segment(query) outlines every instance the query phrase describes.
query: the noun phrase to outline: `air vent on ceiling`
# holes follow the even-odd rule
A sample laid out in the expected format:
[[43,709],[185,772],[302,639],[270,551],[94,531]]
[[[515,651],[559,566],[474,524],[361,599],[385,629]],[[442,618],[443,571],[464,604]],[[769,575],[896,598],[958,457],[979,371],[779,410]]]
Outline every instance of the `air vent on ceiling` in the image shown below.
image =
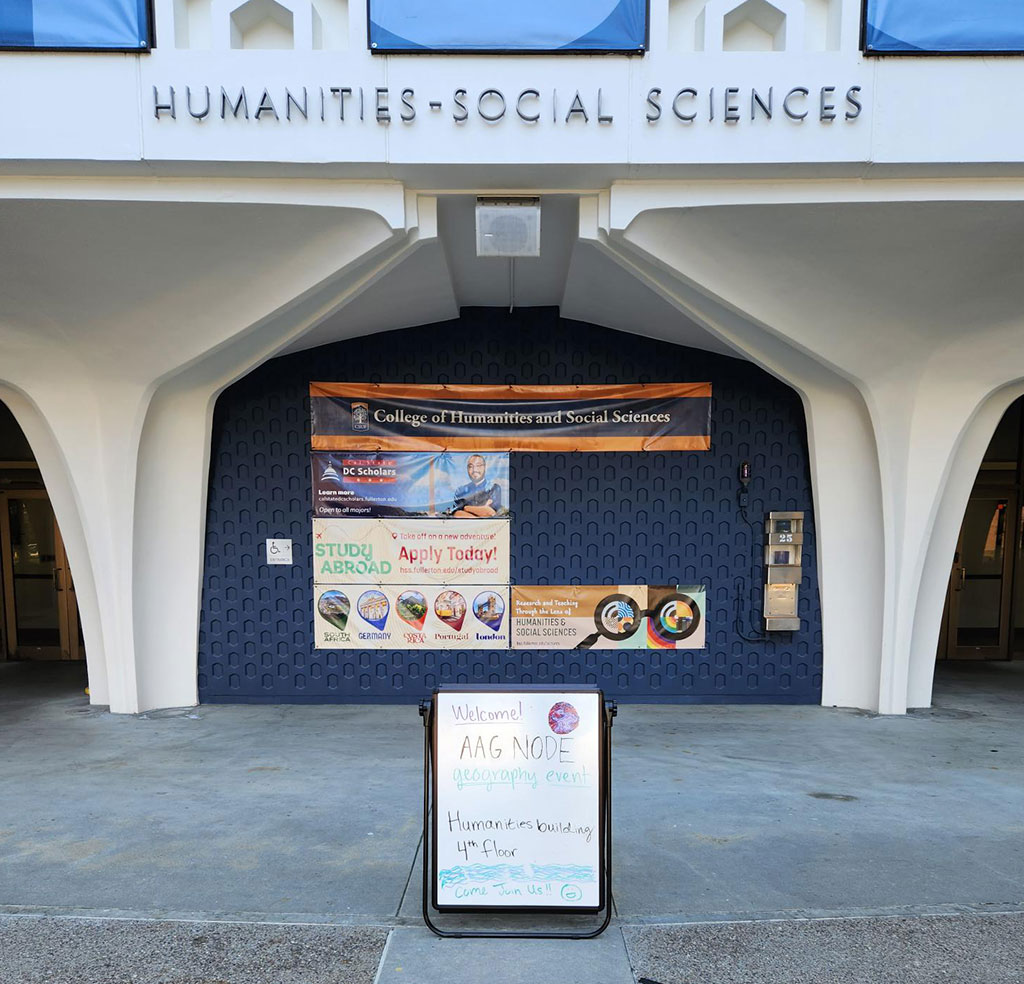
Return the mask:
[[481,257],[536,257],[540,255],[540,202],[538,198],[478,198],[476,208],[476,223],[477,255]]

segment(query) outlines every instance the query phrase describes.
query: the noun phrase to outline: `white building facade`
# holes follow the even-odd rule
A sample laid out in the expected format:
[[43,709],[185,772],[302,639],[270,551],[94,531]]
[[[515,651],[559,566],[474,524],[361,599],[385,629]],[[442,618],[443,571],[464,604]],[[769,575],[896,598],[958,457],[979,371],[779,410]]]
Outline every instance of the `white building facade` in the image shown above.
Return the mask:
[[[155,47],[144,53],[0,52],[0,250],[0,396],[28,438],[59,524],[76,589],[92,701],[123,713],[195,703],[215,407],[224,390],[273,358],[409,326],[452,321],[463,307],[556,307],[563,318],[731,357],[757,366],[798,393],[806,421],[821,618],[821,703],[897,714],[929,703],[957,538],[986,449],[1004,413],[1024,391],[1024,284],[1017,245],[1024,230],[1024,131],[1013,123],[1013,94],[1024,73],[1022,58],[864,56],[860,4],[852,0],[650,0],[648,50],[642,55],[375,54],[367,45],[366,7],[341,0],[153,0]],[[541,199],[542,257],[510,265],[475,257],[473,210],[478,195]]]

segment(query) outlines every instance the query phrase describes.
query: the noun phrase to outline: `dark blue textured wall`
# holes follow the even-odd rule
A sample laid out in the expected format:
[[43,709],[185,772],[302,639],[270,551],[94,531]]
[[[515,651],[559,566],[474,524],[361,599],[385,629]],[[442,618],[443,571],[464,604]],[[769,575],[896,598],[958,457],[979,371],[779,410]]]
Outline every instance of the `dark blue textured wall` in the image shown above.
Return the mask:
[[[796,393],[749,363],[559,318],[556,309],[465,309],[457,322],[399,330],[275,359],[222,393],[215,410],[199,657],[199,695],[203,702],[326,702],[358,699],[412,701],[444,683],[597,683],[616,698],[664,701],[819,702],[821,685],[821,630],[805,422]],[[713,387],[711,452],[635,453],[520,453],[511,455],[512,577],[514,584],[705,583],[708,592],[707,649],[700,651],[632,650],[513,651],[317,651],[313,642],[308,381],[531,383],[615,383],[711,380]],[[769,510],[804,510],[808,519],[800,602],[803,631],[761,638],[763,519]],[[294,567],[267,567],[263,540],[290,536],[296,549]],[[748,526],[736,510],[737,468],[743,458],[753,463]]]

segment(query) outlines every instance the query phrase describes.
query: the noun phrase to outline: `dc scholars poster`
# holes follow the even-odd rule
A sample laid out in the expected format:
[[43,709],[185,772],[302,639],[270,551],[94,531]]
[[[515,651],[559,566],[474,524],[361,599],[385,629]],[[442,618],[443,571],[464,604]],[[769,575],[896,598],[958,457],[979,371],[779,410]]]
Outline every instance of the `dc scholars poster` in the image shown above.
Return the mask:
[[312,467],[314,516],[321,518],[435,518],[483,519],[507,516],[509,508],[509,458],[506,452],[468,452],[336,451],[312,453]]

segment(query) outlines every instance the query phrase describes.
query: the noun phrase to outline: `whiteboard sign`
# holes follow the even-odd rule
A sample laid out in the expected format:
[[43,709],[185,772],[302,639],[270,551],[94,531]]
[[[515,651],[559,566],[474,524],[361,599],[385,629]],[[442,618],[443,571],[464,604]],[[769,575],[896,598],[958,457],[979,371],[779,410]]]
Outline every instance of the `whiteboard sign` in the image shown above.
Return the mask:
[[603,748],[603,695],[597,690],[443,690],[434,695],[434,729],[433,902],[436,909],[550,909],[570,911],[596,911],[604,905]]

